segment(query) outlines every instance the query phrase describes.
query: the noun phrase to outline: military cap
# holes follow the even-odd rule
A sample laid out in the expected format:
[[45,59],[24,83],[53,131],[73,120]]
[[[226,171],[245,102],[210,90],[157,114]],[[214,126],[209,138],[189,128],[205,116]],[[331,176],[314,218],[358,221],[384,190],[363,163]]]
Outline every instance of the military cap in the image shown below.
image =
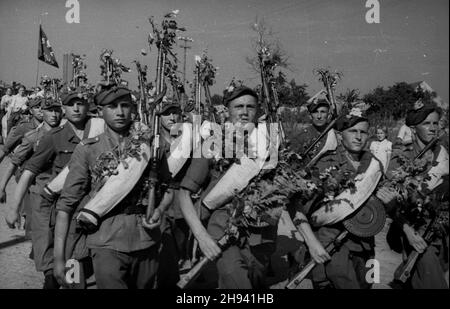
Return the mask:
[[248,87],[244,86],[235,87],[233,86],[229,86],[224,93],[224,97],[223,101],[225,106],[228,106],[229,102],[238,98],[245,95],[249,95],[252,96],[258,100],[258,94],[252,89]]
[[41,99],[40,97],[36,97],[36,98],[29,99],[27,103],[28,108],[33,108],[40,105],[41,103]]
[[427,104],[425,105],[419,98],[419,100],[415,102],[413,109],[409,110],[406,117],[405,122],[406,126],[414,126],[419,124],[425,120],[428,116],[430,114],[434,112],[437,112],[440,116],[442,112],[440,108],[433,103]]
[[182,110],[180,104],[178,104],[178,102],[172,100],[165,97],[164,96],[162,103],[161,109],[159,112],[159,114],[163,114],[168,110],[174,108],[172,109],[177,109],[181,114]]
[[330,108],[331,105],[330,104],[325,93],[323,92],[320,93],[312,98],[307,102],[307,108],[310,114],[316,111],[319,107],[324,106]]
[[359,108],[352,108],[352,110],[345,114],[341,116],[336,120],[335,127],[336,130],[341,132],[356,125],[357,123],[362,122],[368,122],[368,119],[364,112]]
[[102,106],[103,106],[107,105],[111,103],[115,100],[122,97],[128,97],[131,104],[132,100],[131,95],[131,91],[127,88],[123,86],[113,86],[111,87],[103,88],[102,90],[95,95],[94,100],[95,104]]
[[41,107],[44,111],[45,110],[55,107],[60,107],[62,106],[60,102],[57,100],[53,98],[49,97],[45,98],[42,98],[40,99]]
[[76,99],[81,100],[85,102],[87,102],[87,94],[83,89],[79,88],[75,89],[67,89],[63,92],[61,94],[62,105],[67,105],[71,100]]

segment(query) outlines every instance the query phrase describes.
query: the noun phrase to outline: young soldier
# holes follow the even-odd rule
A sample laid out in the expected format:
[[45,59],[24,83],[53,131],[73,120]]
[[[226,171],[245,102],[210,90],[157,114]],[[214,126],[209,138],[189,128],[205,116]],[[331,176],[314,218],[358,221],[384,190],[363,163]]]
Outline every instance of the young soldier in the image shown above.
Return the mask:
[[[11,160],[6,167],[4,174],[0,182],[0,191],[6,203],[6,196],[5,189],[10,179],[17,169],[22,166],[25,161],[30,158],[36,149],[39,142],[47,132],[59,125],[61,121],[62,111],[60,103],[55,100],[42,98],[37,100],[40,101],[43,115],[43,124],[37,128],[25,134],[21,144],[18,146],[10,156]],[[39,226],[38,222],[42,224],[48,224],[48,222],[41,222],[39,215],[38,209],[40,197],[40,193],[43,187],[51,177],[49,170],[38,175],[35,181],[35,185],[31,186],[29,192],[26,197],[24,203],[24,209],[27,216],[27,226],[26,230],[27,234],[32,230],[33,221],[35,225],[35,230],[39,230]],[[20,215],[18,207],[11,209],[6,219],[9,226],[13,228],[15,223]],[[41,269],[42,259],[43,252],[34,250],[34,259],[38,270]],[[32,238],[32,242],[35,243],[43,237]],[[43,248],[39,244],[32,247]],[[12,207],[17,207],[17,203]],[[37,232],[35,236],[40,235]],[[35,216],[35,220],[31,219]]]
[[[360,237],[349,234],[335,253],[331,257],[322,247],[332,242],[344,229],[342,222],[327,226],[315,228],[316,236],[321,244],[317,243],[311,234],[308,222],[303,220],[301,229],[307,235],[305,239],[314,260],[319,263],[326,263],[317,265],[312,271],[313,283],[316,288],[331,287],[342,289],[351,289],[370,288],[371,284],[366,281],[366,261],[374,256],[374,237]],[[333,176],[339,181],[344,176],[352,178],[366,171],[372,159],[372,155],[364,150],[368,137],[369,123],[367,118],[359,111],[354,109],[348,114],[338,119],[335,126],[338,137],[338,145],[335,151],[324,155],[315,165],[319,173],[333,166],[337,168]],[[378,199],[370,197],[366,203],[381,203]],[[311,213],[314,209],[302,209],[305,214]]]
[[[326,128],[329,123],[330,119],[330,105],[326,98],[319,97],[311,102],[307,107],[311,118],[311,123],[302,129],[301,132],[289,137],[290,142],[292,149],[296,151],[301,154],[306,150],[305,148],[309,146]],[[308,158],[311,159],[323,148],[327,140],[327,136],[324,136],[317,144],[309,154],[308,153]],[[333,130],[328,134],[334,134]]]
[[21,143],[22,139],[26,133],[37,128],[42,122],[42,113],[39,99],[29,100],[27,104],[32,116],[30,120],[26,119],[19,122],[14,128],[10,129],[4,145],[3,150],[0,150],[0,164],[5,156],[12,152],[15,148],[17,146]]
[[[273,221],[277,224],[256,228],[249,230],[249,236],[240,234],[239,244],[235,244],[222,251],[216,243],[224,234],[228,221],[230,217],[226,209],[227,205],[223,205],[211,212],[202,202],[205,195],[199,200],[201,209],[199,218],[190,195],[196,193],[202,188],[206,194],[216,185],[219,176],[210,169],[211,160],[203,158],[194,158],[180,185],[180,191],[179,196],[181,209],[187,222],[199,244],[201,250],[208,259],[215,260],[219,274],[219,288],[225,289],[236,288],[249,289],[266,287],[265,277],[269,263],[270,255],[274,252],[277,233],[278,217]],[[232,89],[224,100],[228,110],[228,121],[234,124],[250,124],[255,122],[258,109],[258,96],[252,89],[243,86]],[[206,229],[201,220],[210,217]]]
[[[159,199],[159,206],[155,209],[149,222],[143,217],[146,211],[148,191],[148,178],[150,164],[148,164],[141,177],[131,191],[108,213],[99,222],[98,230],[92,231],[87,235],[86,244],[91,251],[97,287],[102,289],[109,288],[153,288],[158,267],[158,252],[161,234],[159,227],[161,223],[162,216],[168,205],[172,202],[173,194],[169,187],[161,185],[161,195]],[[94,189],[93,176],[96,170],[96,165],[103,154],[107,153],[113,155],[115,160],[123,159],[130,144],[133,140],[132,132],[130,132],[132,103],[130,90],[123,87],[113,86],[98,93],[95,99],[97,104],[102,107],[102,112],[106,125],[105,132],[96,137],[85,140],[76,148],[69,165],[69,173],[56,207],[57,213],[55,235],[55,276],[62,285],[66,285],[65,274],[65,261],[73,254],[66,249],[70,218],[76,217],[76,213],[95,194]],[[160,184],[169,183],[171,179],[166,160],[162,157],[159,173]],[[124,183],[129,180],[123,179]]]
[[[15,191],[15,204],[12,208],[15,209],[23,198],[26,191],[36,176],[50,169],[53,179],[64,168],[69,161],[75,147],[80,141],[88,136],[90,124],[89,120],[87,116],[88,108],[87,102],[80,92],[76,91],[70,91],[62,95],[62,103],[67,121],[65,124],[53,130],[43,137],[32,157],[24,164],[23,169],[24,169]],[[53,228],[54,224],[51,220],[51,215],[53,204],[58,197],[47,193],[46,186],[44,186],[38,208],[41,215],[46,217],[40,221],[48,223],[40,225],[43,229],[35,232],[45,236],[41,236],[47,241],[42,241],[42,244],[45,248],[34,250],[41,250],[45,252],[49,252],[50,258],[53,247]],[[49,258],[49,260],[44,267],[38,270],[45,272],[45,279],[44,288],[59,288],[58,284],[53,276],[53,259]],[[12,218],[9,224],[13,225],[16,220]]]
[[[389,245],[396,251],[400,252],[404,251],[408,254],[415,250],[420,253],[408,283],[415,289],[449,289],[445,277],[445,273],[448,269],[448,230],[430,244],[423,239],[419,230],[413,227],[419,222],[406,210],[401,210],[397,204],[388,236]],[[392,159],[387,174],[388,178],[392,177],[392,173],[400,164],[402,156],[413,159],[434,139],[439,135],[439,122],[441,115],[441,110],[432,103],[424,105],[419,100],[413,109],[407,113],[406,122],[412,133],[412,143],[407,146],[399,145],[394,146]],[[448,153],[439,140],[421,157],[432,163],[429,165],[440,170],[433,172],[435,176],[443,179],[442,184],[432,189],[429,195],[435,194],[439,201],[445,202],[449,199],[448,191]],[[383,201],[391,194],[389,188],[381,188],[379,193]],[[444,158],[439,160],[447,163],[442,165],[437,162],[438,158]],[[432,218],[426,217],[427,222]],[[428,174],[429,169],[423,173]]]

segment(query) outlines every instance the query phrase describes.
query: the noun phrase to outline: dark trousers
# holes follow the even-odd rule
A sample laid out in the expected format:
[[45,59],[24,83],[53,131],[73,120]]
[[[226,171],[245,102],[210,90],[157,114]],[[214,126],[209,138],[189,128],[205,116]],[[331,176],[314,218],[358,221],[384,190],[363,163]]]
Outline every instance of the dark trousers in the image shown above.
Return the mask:
[[316,288],[322,288],[327,287],[330,282],[333,288],[340,289],[371,289],[371,284],[366,281],[366,275],[368,270],[365,265],[368,259],[373,258],[373,257],[366,253],[354,252],[349,251],[349,249],[343,245],[338,251],[331,256],[331,260],[325,264],[316,265],[312,272],[313,283]]
[[166,216],[163,223],[163,229],[161,237],[161,247],[160,251],[158,272],[157,279],[157,288],[176,288],[176,285],[180,278],[179,273],[179,269],[178,265],[179,255],[177,248],[175,239],[173,235],[174,226],[174,222]]
[[429,246],[423,254],[419,256],[412,274],[411,277],[411,287],[414,289],[447,289],[449,288],[446,281],[444,273],[445,263],[443,259],[444,252],[438,248],[434,246]]
[[158,266],[158,244],[147,249],[128,253],[120,252],[115,250],[103,248],[95,248],[91,249],[93,262],[94,272],[98,289],[150,289],[154,287]]

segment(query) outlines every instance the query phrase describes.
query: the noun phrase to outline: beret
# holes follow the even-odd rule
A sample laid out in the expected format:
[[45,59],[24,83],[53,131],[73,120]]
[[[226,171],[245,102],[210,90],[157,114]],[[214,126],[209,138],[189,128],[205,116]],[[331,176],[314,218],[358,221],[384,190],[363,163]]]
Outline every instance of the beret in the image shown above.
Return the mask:
[[131,91],[127,88],[123,86],[113,86],[113,87],[102,90],[98,93],[95,95],[94,100],[95,104],[102,106],[108,105],[118,98],[126,96],[129,98],[130,102],[132,102],[131,95]]
[[419,124],[425,120],[428,116],[430,114],[433,112],[437,112],[437,113],[441,114],[441,109],[435,105],[434,104],[430,104],[424,105],[421,100],[419,100],[414,104],[414,108],[408,111],[406,116],[405,123],[408,126],[414,126]]
[[171,101],[164,102],[163,100],[162,104],[161,109],[159,112],[159,114],[162,114],[168,110],[172,108],[174,108],[178,109],[181,114],[181,112],[182,110],[180,105],[179,104],[175,102],[169,102]]
[[87,102],[87,93],[81,89],[79,87],[78,89],[72,90],[68,90],[62,93],[61,92],[61,97],[62,105],[67,105],[71,100],[76,99],[81,100]]
[[27,103],[28,108],[33,108],[39,105],[40,103],[41,105],[41,99],[40,97],[36,97],[36,98],[29,99]]
[[328,100],[324,99],[313,100],[309,105],[308,103],[307,108],[310,114],[316,111],[319,107],[324,106],[330,108],[330,104],[329,104]]
[[56,107],[60,107],[62,106],[60,102],[53,98],[50,97],[46,98],[42,98],[40,99],[41,107],[44,110],[51,109],[49,108]]
[[224,105],[226,105],[233,100],[245,95],[250,95],[257,99],[258,101],[258,95],[254,90],[250,88],[245,86],[241,86],[237,87],[230,86],[225,92],[224,95]]
[[368,122],[368,119],[366,115],[358,108],[353,108],[351,111],[341,116],[337,119],[334,127],[337,131],[341,132],[356,125],[357,123],[362,122]]

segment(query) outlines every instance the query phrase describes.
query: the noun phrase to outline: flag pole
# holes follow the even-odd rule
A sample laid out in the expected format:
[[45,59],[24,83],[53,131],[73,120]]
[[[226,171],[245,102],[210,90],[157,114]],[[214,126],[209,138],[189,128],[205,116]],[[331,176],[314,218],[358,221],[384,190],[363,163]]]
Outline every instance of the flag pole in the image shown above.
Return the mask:
[[[35,86],[36,88],[38,84],[39,70],[39,56],[38,54],[37,61],[37,69],[35,82]],[[40,13],[39,20],[39,25],[38,42],[38,51],[39,51],[40,38],[41,21],[41,15]]]

